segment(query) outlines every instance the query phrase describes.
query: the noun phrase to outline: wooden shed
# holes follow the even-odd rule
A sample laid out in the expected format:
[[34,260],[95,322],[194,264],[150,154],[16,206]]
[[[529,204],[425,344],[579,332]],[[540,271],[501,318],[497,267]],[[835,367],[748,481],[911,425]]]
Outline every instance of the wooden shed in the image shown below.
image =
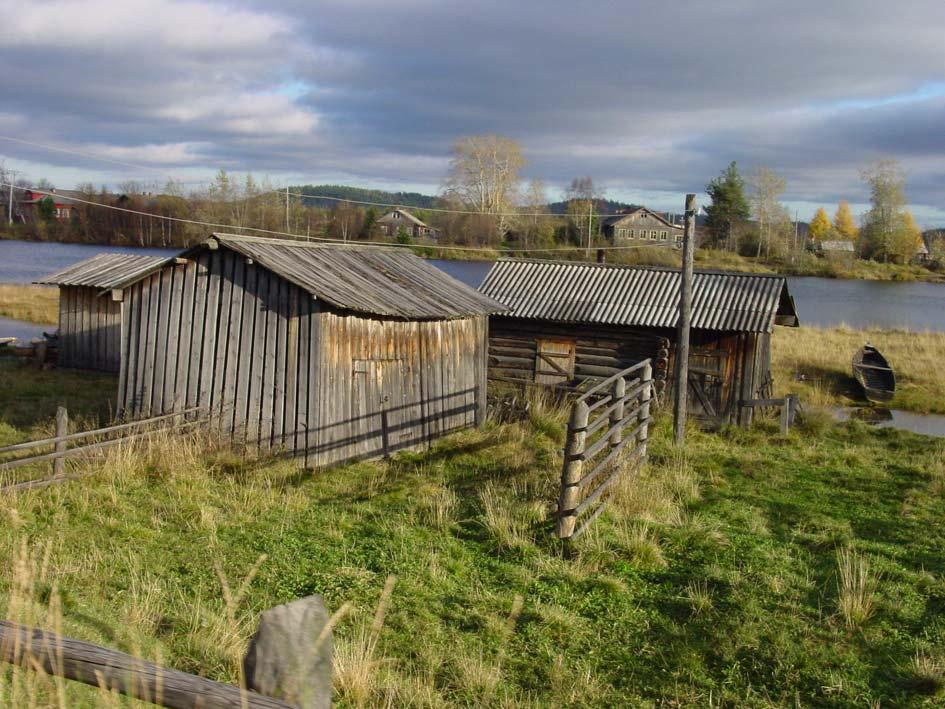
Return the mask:
[[160,257],[118,253],[103,253],[84,260],[34,282],[59,287],[59,335],[57,363],[61,367],[118,372],[120,367],[120,334],[122,303],[120,284],[126,280],[138,278],[160,267],[168,259]]
[[[679,306],[680,273],[676,269],[530,260],[500,260],[491,268],[479,291],[509,307],[510,312],[490,318],[489,377],[500,380],[526,381],[555,386],[578,387],[586,380],[609,376],[646,358],[653,358],[657,391],[662,395],[670,389]],[[771,386],[770,337],[774,324],[797,326],[797,314],[784,276],[697,271],[694,282],[689,378],[691,415],[716,422],[748,422],[752,409],[741,407],[740,401],[767,396]]]
[[218,234],[202,245],[186,251],[159,271],[125,285],[118,404],[127,417],[139,418],[196,408],[223,431],[252,445],[302,456],[309,467],[375,456],[423,444],[452,431],[482,423],[486,412],[488,314],[504,311],[504,307],[403,249],[314,244]]

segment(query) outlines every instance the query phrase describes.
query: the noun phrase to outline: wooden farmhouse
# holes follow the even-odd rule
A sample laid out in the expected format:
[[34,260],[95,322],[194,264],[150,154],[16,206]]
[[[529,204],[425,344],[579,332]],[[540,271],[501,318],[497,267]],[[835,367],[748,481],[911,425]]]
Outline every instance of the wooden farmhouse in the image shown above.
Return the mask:
[[137,278],[159,267],[165,262],[166,258],[118,253],[103,253],[77,263],[35,282],[41,284],[58,286],[60,291],[59,308],[59,335],[57,364],[62,367],[117,372],[120,367],[120,334],[122,311],[122,292],[119,286],[124,281]]
[[388,212],[381,217],[376,222],[380,230],[385,236],[393,238],[403,232],[415,239],[429,238],[434,240],[439,238],[439,231],[428,225],[405,209],[396,208]]
[[304,457],[305,465],[316,466],[386,454],[394,450],[423,445],[448,432],[482,423],[486,413],[488,315],[505,310],[502,306],[403,249],[324,245],[218,234],[203,244],[185,251],[154,273],[125,283],[118,407],[130,419],[193,410],[242,443]]
[[[652,358],[657,392],[664,397],[670,388],[679,305],[679,272],[673,269],[532,260],[500,260],[491,268],[479,291],[507,306],[510,311],[490,319],[489,376],[494,379],[533,382],[549,386],[578,387],[586,380],[606,377],[647,358]],[[739,405],[742,400],[767,397],[771,384],[770,339],[774,324],[797,326],[798,319],[784,276],[712,272],[695,272],[688,386],[691,415],[716,423],[750,421],[751,409]]]
[[659,245],[669,248],[677,248],[681,247],[684,230],[683,226],[674,224],[662,216],[644,207],[639,207],[622,214],[605,217],[601,222],[601,230],[603,235],[609,242],[619,245],[645,244],[649,246]]

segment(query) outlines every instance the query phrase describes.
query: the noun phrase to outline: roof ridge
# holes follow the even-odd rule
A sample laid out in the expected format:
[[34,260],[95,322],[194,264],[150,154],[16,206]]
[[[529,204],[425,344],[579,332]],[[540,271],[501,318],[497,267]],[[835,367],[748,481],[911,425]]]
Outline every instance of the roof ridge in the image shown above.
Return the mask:
[[[642,270],[680,273],[680,267],[640,264],[623,264],[571,261],[531,258],[500,258],[495,261],[494,265],[502,263],[529,263],[552,266],[591,267],[612,270]],[[749,277],[788,278],[785,274],[748,271],[736,271],[732,270],[693,268],[694,274],[720,275]]]

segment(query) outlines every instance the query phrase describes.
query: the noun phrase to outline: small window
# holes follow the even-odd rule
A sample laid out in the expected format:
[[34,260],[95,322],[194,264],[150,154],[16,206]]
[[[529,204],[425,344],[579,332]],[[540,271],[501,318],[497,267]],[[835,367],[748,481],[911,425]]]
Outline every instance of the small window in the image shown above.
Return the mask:
[[666,241],[668,237],[668,232],[664,230],[660,232],[660,240],[662,241]]
[[655,230],[651,230],[650,233],[650,240],[656,240],[657,238],[657,231]]

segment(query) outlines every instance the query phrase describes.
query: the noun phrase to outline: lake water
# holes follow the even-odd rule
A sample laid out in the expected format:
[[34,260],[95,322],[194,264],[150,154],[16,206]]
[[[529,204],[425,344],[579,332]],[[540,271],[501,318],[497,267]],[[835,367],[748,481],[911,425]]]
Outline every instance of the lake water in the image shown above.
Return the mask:
[[895,409],[879,409],[856,407],[843,407],[834,410],[835,415],[839,421],[856,420],[863,421],[878,428],[890,428],[909,431],[930,436],[945,437],[945,415],[931,414],[921,414]]
[[[841,280],[810,277],[789,277],[788,281],[802,324],[827,327],[844,323],[853,327],[897,328],[921,331],[926,330],[945,332],[945,284]],[[124,252],[153,255],[174,255],[175,249],[138,249],[127,247],[0,240],[0,282],[26,283],[100,252]],[[467,284],[476,287],[480,284],[491,264],[483,261],[431,260],[433,264]],[[0,336],[5,336],[4,330],[0,329]]]

